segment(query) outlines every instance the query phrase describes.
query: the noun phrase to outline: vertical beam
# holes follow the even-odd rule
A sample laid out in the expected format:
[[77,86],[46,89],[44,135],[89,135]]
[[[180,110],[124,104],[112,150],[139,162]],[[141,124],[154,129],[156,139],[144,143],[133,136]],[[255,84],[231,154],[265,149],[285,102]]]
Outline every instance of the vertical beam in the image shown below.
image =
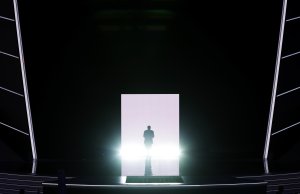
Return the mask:
[[32,164],[32,172],[30,173],[35,174],[36,174],[37,170],[37,160],[33,159]]
[[272,128],[273,119],[275,104],[276,101],[277,87],[279,73],[281,58],[282,51],[282,47],[284,32],[286,16],[287,0],[283,0],[282,12],[280,30],[279,37],[277,54],[275,71],[274,76],[273,87],[271,101],[269,116],[267,130],[266,138],[265,143],[264,153],[263,158],[266,159],[268,158],[269,149],[271,132]]
[[18,8],[18,4],[17,0],[13,0],[14,5],[14,9],[16,26],[18,42],[19,53],[19,57],[21,66],[22,75],[24,94],[26,107],[28,124],[29,128],[30,139],[31,143],[31,147],[33,160],[36,160],[37,158],[37,154],[36,150],[34,134],[32,120],[31,111],[30,106],[28,89],[27,82],[25,66],[25,62],[23,52],[22,40],[21,33],[19,15]]
[[270,173],[268,163],[268,159],[265,159],[263,160],[264,164],[264,168],[265,174],[269,174]]

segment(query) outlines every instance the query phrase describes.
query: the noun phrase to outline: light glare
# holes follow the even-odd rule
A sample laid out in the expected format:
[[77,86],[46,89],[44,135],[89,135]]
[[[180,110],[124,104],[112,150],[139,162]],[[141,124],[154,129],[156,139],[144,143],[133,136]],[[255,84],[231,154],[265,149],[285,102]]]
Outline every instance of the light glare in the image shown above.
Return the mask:
[[122,159],[127,160],[139,160],[144,159],[148,156],[149,156],[153,159],[165,160],[178,159],[180,156],[180,149],[176,146],[162,146],[156,147],[154,146],[149,150],[140,146],[136,146],[133,145],[129,146],[125,146],[120,149],[120,155]]

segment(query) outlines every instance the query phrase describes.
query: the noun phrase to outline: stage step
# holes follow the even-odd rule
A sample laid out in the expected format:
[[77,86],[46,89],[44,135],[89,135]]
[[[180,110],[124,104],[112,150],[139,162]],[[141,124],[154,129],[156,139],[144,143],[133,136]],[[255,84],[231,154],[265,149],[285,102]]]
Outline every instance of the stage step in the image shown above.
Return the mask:
[[[136,177],[128,177],[130,178],[134,178],[135,180],[125,181],[127,177],[81,177],[67,180],[65,185],[60,184],[56,181],[48,182],[43,183],[43,188],[44,194],[56,194],[63,190],[66,190],[68,194],[80,194],[84,193],[95,194],[108,194],[112,193],[125,194],[172,194],[199,194],[197,193],[206,194],[222,194],[226,193],[235,194],[266,194],[266,182],[256,181],[239,180],[233,177],[207,177],[183,176],[178,183],[178,177],[171,177],[173,182],[157,182],[157,178],[161,179],[163,177],[152,177],[153,179],[149,182],[150,177],[146,177],[147,183],[139,176],[137,181]],[[173,178],[176,178],[176,182],[174,182]],[[143,180],[141,183],[140,180]],[[155,180],[155,183],[152,181]]]
[[39,194],[43,193],[43,190],[42,183],[46,181],[53,181],[58,179],[56,177],[44,176],[40,176],[32,174],[20,174],[4,173],[0,173],[0,194],[19,194],[21,190],[24,190],[25,194],[35,194],[39,193]]
[[287,194],[292,193],[290,194],[300,193],[300,172],[296,172],[294,173],[274,174],[266,174],[257,176],[253,176],[237,177],[240,178],[254,180],[258,180],[267,182],[267,193],[270,194],[274,194],[279,192],[280,190],[282,194]]

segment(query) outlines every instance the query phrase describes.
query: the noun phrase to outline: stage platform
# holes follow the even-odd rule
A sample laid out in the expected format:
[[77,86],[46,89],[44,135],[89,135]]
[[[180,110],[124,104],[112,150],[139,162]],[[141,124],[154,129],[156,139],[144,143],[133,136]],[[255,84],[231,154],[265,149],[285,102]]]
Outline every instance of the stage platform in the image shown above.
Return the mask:
[[[68,179],[64,181],[50,181],[42,183],[44,190],[44,194],[52,194],[59,193],[60,190],[66,190],[68,194],[91,193],[91,194],[102,193],[126,193],[137,194],[143,193],[148,194],[153,193],[157,194],[164,193],[173,193],[177,194],[190,193],[217,194],[225,193],[254,194],[252,193],[261,194],[266,194],[267,182],[260,180],[253,180],[241,179],[230,177],[216,177],[184,176],[179,176],[183,179],[182,183],[175,182],[137,183],[127,183],[127,176],[121,176],[117,177],[90,177],[82,178],[84,177]],[[168,176],[163,178],[168,179]],[[65,185],[60,183],[65,182]]]
[[149,194],[170,193],[181,194],[191,193],[214,194],[229,193],[258,194],[262,193],[275,194],[282,188],[286,191],[293,192],[300,192],[300,171],[298,163],[272,163],[268,166],[261,161],[206,161],[193,166],[191,162],[182,165],[180,176],[166,177],[157,177],[153,176],[149,177],[129,177],[130,181],[126,181],[127,176],[121,176],[120,172],[119,162],[108,161],[76,161],[42,160],[35,163],[25,162],[21,163],[9,162],[0,162],[0,193],[11,194],[19,194],[19,191],[23,189],[27,193],[38,193],[53,194],[59,193],[59,189],[64,189],[68,194],[97,193],[131,193],[129,194],[142,193]]

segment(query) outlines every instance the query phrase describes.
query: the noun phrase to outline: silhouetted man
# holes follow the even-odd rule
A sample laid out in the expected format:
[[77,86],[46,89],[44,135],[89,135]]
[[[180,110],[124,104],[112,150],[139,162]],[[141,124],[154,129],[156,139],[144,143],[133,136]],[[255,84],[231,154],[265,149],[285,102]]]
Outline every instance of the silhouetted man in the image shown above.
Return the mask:
[[144,143],[147,150],[147,154],[145,162],[145,176],[152,176],[152,172],[151,161],[150,149],[153,143],[154,133],[154,132],[155,131],[151,130],[151,126],[147,126],[147,130],[145,130],[143,135],[144,139]]
[[153,143],[154,133],[154,132],[155,131],[151,130],[151,126],[147,126],[147,130],[144,131],[144,135],[143,133],[145,147],[149,150],[151,147]]

